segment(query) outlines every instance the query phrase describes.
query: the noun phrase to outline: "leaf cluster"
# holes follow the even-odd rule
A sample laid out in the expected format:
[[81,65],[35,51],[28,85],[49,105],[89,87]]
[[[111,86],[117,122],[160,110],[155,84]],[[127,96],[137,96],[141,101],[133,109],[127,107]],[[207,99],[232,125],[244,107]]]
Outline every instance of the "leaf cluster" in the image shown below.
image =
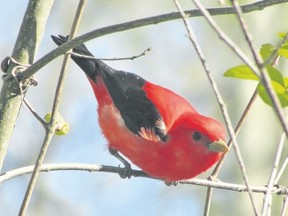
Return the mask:
[[[286,42],[282,44],[278,47],[268,43],[262,45],[259,51],[264,63],[264,66],[268,73],[270,78],[273,89],[277,95],[281,103],[282,107],[288,107],[288,77],[285,77],[283,72],[276,68],[278,62],[280,58],[288,59],[288,42],[286,39]],[[260,77],[247,65],[240,65],[231,68],[227,70],[224,74],[225,77],[230,77],[240,79],[244,79],[249,80],[258,81],[257,91],[262,100],[268,105],[273,106],[269,96],[262,82]],[[279,33],[278,36],[283,39],[287,33]]]

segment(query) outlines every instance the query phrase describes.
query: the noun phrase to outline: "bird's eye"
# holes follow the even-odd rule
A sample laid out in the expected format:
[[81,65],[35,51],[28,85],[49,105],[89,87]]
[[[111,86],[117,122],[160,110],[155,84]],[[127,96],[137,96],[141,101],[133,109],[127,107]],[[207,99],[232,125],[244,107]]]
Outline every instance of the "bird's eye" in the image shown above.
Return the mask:
[[199,141],[201,138],[202,137],[200,133],[196,131],[197,132],[194,132],[192,136],[194,141]]

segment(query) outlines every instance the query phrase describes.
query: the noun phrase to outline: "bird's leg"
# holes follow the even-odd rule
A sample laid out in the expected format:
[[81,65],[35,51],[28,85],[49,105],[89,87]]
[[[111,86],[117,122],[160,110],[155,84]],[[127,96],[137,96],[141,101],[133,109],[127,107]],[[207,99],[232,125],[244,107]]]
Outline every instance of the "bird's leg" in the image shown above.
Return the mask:
[[171,181],[173,182],[168,181],[164,181],[165,185],[170,187],[171,186],[177,186],[179,182],[180,181]]
[[112,148],[108,148],[111,155],[113,156],[123,163],[124,167],[124,168],[123,172],[119,173],[120,177],[123,178],[131,178],[132,172],[131,166],[129,162],[122,157],[118,152],[118,151]]

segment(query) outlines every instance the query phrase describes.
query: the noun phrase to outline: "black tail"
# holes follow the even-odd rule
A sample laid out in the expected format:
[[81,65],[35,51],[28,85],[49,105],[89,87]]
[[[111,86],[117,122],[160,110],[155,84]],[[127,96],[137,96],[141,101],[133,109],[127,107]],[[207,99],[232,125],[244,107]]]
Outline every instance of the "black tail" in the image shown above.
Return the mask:
[[[85,73],[89,78],[96,82],[96,80],[97,76],[106,71],[106,72],[115,70],[111,68],[110,67],[100,60],[94,59],[90,59],[74,56],[72,55],[71,57],[74,61]],[[73,48],[73,52],[79,54],[93,57],[93,54],[88,50],[84,44],[83,44]],[[57,36],[59,37],[51,35],[51,37],[55,43],[59,46],[67,42],[69,36],[65,37],[61,35]]]

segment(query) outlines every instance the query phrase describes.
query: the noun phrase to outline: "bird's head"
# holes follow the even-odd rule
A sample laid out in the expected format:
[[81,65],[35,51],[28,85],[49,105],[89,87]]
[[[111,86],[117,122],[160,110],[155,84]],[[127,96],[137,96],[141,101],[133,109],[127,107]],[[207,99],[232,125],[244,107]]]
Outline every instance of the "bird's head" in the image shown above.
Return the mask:
[[225,130],[222,124],[215,120],[209,117],[203,116],[198,113],[187,113],[178,118],[178,119],[168,133],[169,134],[168,141],[172,148],[166,148],[169,149],[173,149],[173,152],[170,152],[174,161],[178,163],[173,165],[171,163],[170,166],[175,166],[175,170],[177,170],[177,176],[181,173],[183,179],[191,178],[205,171],[218,161],[224,153],[226,153],[229,149],[225,142]]
[[216,152],[225,153],[229,150],[225,142],[224,143],[225,137],[225,129],[222,124],[214,119],[201,115],[197,113],[187,113],[178,118],[178,119],[174,124],[171,130],[170,134],[173,134],[174,138],[177,137],[177,139],[187,142],[196,147],[206,149],[207,152]]

